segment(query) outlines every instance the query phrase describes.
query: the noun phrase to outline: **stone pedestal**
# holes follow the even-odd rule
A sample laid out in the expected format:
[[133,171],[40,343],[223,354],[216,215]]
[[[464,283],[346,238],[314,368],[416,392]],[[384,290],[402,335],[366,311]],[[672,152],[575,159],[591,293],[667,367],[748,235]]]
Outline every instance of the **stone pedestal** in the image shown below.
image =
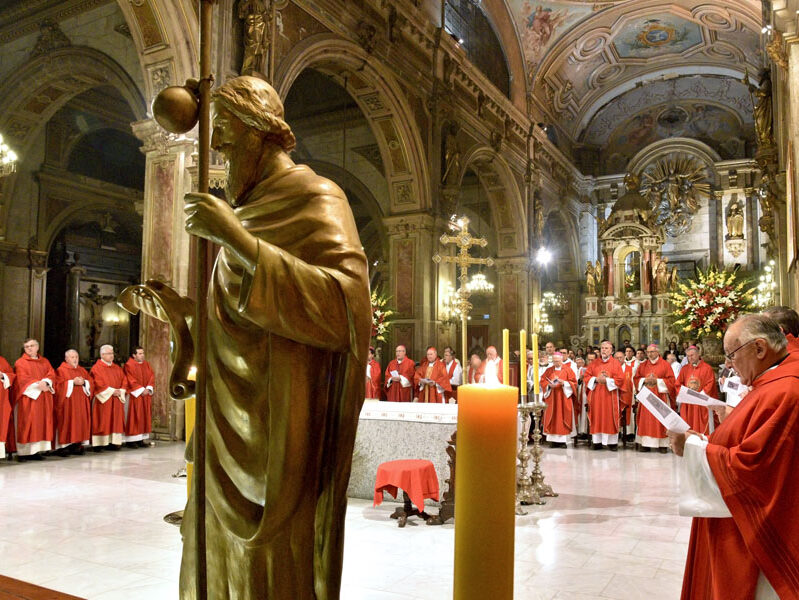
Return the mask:
[[600,299],[596,296],[589,296],[585,298],[585,316],[594,316],[598,314],[599,305]]

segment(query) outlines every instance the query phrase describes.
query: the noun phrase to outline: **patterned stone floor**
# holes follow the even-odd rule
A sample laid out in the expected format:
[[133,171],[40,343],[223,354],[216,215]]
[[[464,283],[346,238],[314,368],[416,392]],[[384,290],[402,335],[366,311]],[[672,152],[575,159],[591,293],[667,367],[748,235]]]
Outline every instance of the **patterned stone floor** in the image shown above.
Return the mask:
[[[177,527],[163,523],[163,515],[183,507],[185,500],[185,480],[170,477],[182,464],[182,445],[159,443],[158,447],[28,463],[0,462],[0,574],[92,600],[176,599],[181,544]],[[671,455],[642,454],[631,451],[597,452],[583,448],[546,451],[543,472],[560,496],[541,507],[528,507],[529,514],[516,520],[515,600],[570,599],[662,600],[678,598],[691,520],[677,516],[676,458]],[[412,522],[402,530],[388,517],[395,505],[387,502],[375,509],[365,500],[351,500],[348,508],[343,600],[451,599],[454,526],[430,527]]]

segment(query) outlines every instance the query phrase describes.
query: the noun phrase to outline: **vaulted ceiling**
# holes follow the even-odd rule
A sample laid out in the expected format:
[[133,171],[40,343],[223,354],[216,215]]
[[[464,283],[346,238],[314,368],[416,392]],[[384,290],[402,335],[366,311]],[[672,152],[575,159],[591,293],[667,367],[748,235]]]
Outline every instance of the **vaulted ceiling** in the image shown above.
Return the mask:
[[723,158],[740,158],[750,153],[753,145],[752,105],[749,91],[741,81],[747,71],[753,84],[764,64],[761,49],[761,2],[757,0],[717,0],[701,3],[679,0],[664,3],[660,0],[589,1],[571,0],[505,0],[524,56],[530,94],[543,122],[556,126],[560,138],[595,150],[601,154],[601,172],[620,172],[636,151],[659,139],[680,136],[698,138],[709,145]]

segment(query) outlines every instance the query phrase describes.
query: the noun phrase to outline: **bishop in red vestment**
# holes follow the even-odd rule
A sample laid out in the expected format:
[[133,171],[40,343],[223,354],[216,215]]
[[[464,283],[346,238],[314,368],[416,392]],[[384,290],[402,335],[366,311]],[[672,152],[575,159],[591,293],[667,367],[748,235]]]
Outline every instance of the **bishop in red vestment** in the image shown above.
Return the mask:
[[[658,345],[652,344],[647,347],[648,360],[644,361],[638,366],[634,380],[635,388],[638,393],[645,386],[665,402],[674,408],[676,395],[674,374],[670,364],[660,356]],[[660,423],[645,407],[641,407],[638,416],[638,429],[636,441],[640,446],[641,451],[647,452],[652,448],[658,448],[661,453],[667,453],[669,443],[665,429]]]
[[92,446],[96,449],[106,445],[113,450],[118,450],[124,440],[125,430],[124,414],[126,398],[126,378],[122,368],[113,362],[114,354],[113,347],[105,345],[100,348],[100,358],[90,370],[90,381],[92,393]]
[[[686,353],[688,361],[686,365],[682,367],[676,381],[676,391],[678,395],[682,386],[687,386],[695,391],[700,391],[718,400],[719,394],[715,376],[712,367],[701,359],[696,346],[690,346]],[[708,407],[691,404],[683,404],[680,408],[680,414],[693,430],[702,433],[708,433],[709,416]]]
[[553,365],[544,371],[540,378],[540,388],[547,406],[543,420],[544,431],[547,440],[553,447],[557,445],[565,448],[568,440],[576,436],[576,420],[572,398],[577,392],[577,379],[572,368],[563,364],[563,354],[556,351],[553,355]]
[[12,417],[11,400],[11,387],[16,377],[13,369],[4,357],[0,356],[0,459],[6,458],[6,441],[8,437]]
[[137,445],[144,448],[152,428],[152,400],[155,382],[153,370],[150,365],[145,359],[145,353],[143,347],[137,347],[124,366],[124,371],[126,378],[126,388],[129,392],[125,408],[125,435],[124,440],[127,445]]
[[29,338],[24,344],[24,353],[15,363],[16,378],[13,409],[15,424],[17,452],[20,458],[32,457],[38,459],[44,458],[39,453],[51,450],[51,441],[54,435],[53,413],[55,372],[47,359],[39,355],[39,342]]
[[589,426],[594,449],[600,449],[603,444],[612,450],[617,450],[619,428],[620,408],[619,394],[624,381],[624,375],[618,361],[612,358],[612,344],[605,340],[600,347],[600,358],[594,360],[587,366],[583,378],[587,393]]
[[396,358],[391,361],[388,366],[385,373],[385,383],[387,398],[388,401],[397,402],[410,402],[412,399],[412,390],[415,371],[414,361],[407,357],[407,351],[405,345],[398,345],[395,352]]
[[381,371],[379,363],[375,359],[375,347],[369,347],[369,356],[366,367],[365,388],[365,399],[380,399],[381,395]]
[[438,357],[436,348],[430,346],[426,352],[426,359],[416,370],[414,376],[414,401],[425,403],[444,403],[444,391],[451,391],[451,387],[448,374],[443,362]]
[[69,446],[73,446],[70,450],[74,453],[83,454],[82,446],[89,445],[91,434],[91,389],[89,375],[84,368],[79,365],[79,356],[77,351],[70,349],[65,354],[65,359],[56,371],[55,424],[56,433],[55,442],[55,448],[66,451]]
[[729,327],[724,340],[724,352],[733,355],[733,365],[744,385],[751,385],[752,389],[709,438],[692,431],[687,434],[671,434],[674,453],[683,458],[686,476],[681,478],[681,513],[694,515],[682,591],[682,600],[713,600],[779,598],[783,600],[799,600],[799,521],[796,517],[796,508],[799,504],[799,399],[799,354],[787,350],[776,322],[764,315],[745,315]]
[[633,378],[635,373],[636,363],[634,359],[633,348],[627,347],[624,352],[619,351],[614,355],[620,363],[624,376],[624,381],[620,392],[621,410],[621,422],[622,422],[627,434],[633,433],[635,429],[634,422],[634,413],[632,408],[634,404],[634,393]]

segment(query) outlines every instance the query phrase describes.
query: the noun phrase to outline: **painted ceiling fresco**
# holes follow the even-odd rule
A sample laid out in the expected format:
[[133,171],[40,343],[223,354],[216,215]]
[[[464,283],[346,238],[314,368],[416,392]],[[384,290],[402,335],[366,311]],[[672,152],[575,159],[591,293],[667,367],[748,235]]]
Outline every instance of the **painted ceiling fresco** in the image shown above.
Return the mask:
[[[658,106],[661,111],[670,106],[669,85],[661,86],[664,80],[677,81],[678,93],[671,104],[690,115],[683,123],[690,124],[699,107],[719,107],[710,109],[720,127],[729,116],[739,123],[734,136],[746,142],[751,128],[751,105],[745,88],[737,82],[745,71],[755,75],[764,64],[760,48],[760,1],[750,0],[698,3],[687,0],[677,0],[667,3],[657,0],[596,3],[574,2],[536,2],[532,0],[507,0],[514,17],[526,59],[534,97],[548,120],[570,139],[600,146],[616,144],[620,156],[629,151],[626,136],[613,134],[623,123],[638,116],[642,123],[657,122],[657,114],[643,114],[644,108]],[[673,135],[655,127],[649,134],[661,137]]]

